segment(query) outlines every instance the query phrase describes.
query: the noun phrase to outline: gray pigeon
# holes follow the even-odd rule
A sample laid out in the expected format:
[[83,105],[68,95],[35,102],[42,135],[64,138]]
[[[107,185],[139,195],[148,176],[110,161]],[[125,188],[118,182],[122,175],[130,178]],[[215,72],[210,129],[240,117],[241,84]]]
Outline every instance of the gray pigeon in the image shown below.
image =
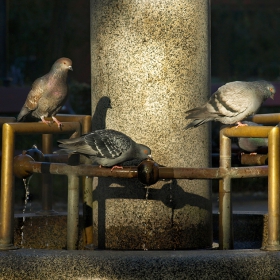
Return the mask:
[[65,149],[58,150],[57,153],[69,153],[67,154],[75,153],[82,154],[92,159],[92,161],[102,166],[113,166],[113,168],[111,169],[118,168],[117,164],[130,160],[135,159],[142,160],[151,157],[151,152],[150,148],[144,145],[135,143],[131,138],[124,134],[120,132],[110,129],[104,129],[100,130],[97,130],[77,138],[58,140],[60,148],[64,148]]
[[209,121],[218,121],[224,124],[237,124],[238,126],[242,125],[240,121],[253,114],[255,114],[263,102],[269,97],[273,98],[275,93],[275,89],[273,85],[266,81],[258,81],[250,82],[235,81],[226,84],[220,87],[211,97],[205,105],[187,111],[186,119],[194,119],[191,123],[186,126],[186,129],[193,127],[197,127]]
[[48,125],[50,123],[44,119],[47,117],[51,117],[57,124],[59,128],[62,124],[54,117],[64,104],[67,98],[67,86],[66,82],[68,70],[72,70],[72,61],[68,58],[59,58],[53,65],[49,73],[35,80],[23,106],[17,118],[17,122],[24,122],[40,120]]
[[[258,150],[260,148],[269,146],[268,145],[268,138],[238,138],[238,146],[244,151],[246,151],[252,153]],[[261,126],[263,125],[252,122],[248,121],[244,121],[243,123],[248,125],[249,126]]]

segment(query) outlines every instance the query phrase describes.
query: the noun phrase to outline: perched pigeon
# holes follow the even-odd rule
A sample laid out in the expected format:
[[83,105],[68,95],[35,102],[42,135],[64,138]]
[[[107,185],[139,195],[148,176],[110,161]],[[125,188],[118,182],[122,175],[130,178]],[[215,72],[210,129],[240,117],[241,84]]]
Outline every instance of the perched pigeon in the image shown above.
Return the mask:
[[78,138],[59,140],[59,148],[65,148],[56,152],[59,153],[77,153],[82,154],[92,159],[92,161],[97,163],[101,166],[113,166],[112,170],[119,167],[114,165],[116,165],[125,161],[136,159],[142,160],[151,157],[151,152],[150,148],[144,145],[135,143],[131,138],[124,134],[120,132],[110,129],[103,129],[101,130],[97,130],[90,133],[84,135]]
[[275,88],[271,83],[264,81],[245,82],[235,81],[226,84],[220,87],[211,97],[205,105],[190,110],[186,112],[187,114],[186,119],[194,119],[191,123],[186,126],[186,129],[199,126],[209,121],[218,121],[224,124],[237,124],[238,126],[243,125],[239,122],[253,114],[258,110],[264,100],[265,101],[269,96],[273,99],[275,92]]
[[[269,146],[268,145],[268,138],[238,138],[238,146],[244,151],[246,151],[252,153],[258,150],[260,148]],[[262,126],[261,124],[257,124],[253,122],[245,121],[243,123],[248,125],[249,126]]]
[[68,70],[72,70],[72,61],[67,58],[59,58],[53,65],[49,73],[35,80],[23,106],[17,118],[17,122],[35,121],[41,119],[44,123],[48,124],[50,123],[44,119],[47,117],[51,117],[58,125],[59,128],[61,124],[55,117],[56,113],[59,111],[64,104],[67,98],[67,86],[66,82]]

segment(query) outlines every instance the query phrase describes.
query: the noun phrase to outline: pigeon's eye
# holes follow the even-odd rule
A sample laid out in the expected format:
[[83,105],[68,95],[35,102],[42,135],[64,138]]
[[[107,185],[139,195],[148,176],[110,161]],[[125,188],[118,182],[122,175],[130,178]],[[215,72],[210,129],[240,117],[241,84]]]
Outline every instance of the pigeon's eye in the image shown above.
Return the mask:
[[274,92],[274,89],[271,87],[269,87],[269,90],[272,92]]

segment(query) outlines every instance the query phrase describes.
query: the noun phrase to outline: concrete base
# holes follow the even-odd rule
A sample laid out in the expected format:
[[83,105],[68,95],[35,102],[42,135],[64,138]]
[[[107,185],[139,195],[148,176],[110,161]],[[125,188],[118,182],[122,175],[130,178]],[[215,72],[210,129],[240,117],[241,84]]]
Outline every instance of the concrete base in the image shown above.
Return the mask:
[[280,252],[268,252],[257,250],[245,250],[223,251],[214,250],[180,251],[79,251],[45,250],[20,249],[12,251],[0,252],[0,264],[1,270],[0,279],[114,279],[207,279],[280,279]]

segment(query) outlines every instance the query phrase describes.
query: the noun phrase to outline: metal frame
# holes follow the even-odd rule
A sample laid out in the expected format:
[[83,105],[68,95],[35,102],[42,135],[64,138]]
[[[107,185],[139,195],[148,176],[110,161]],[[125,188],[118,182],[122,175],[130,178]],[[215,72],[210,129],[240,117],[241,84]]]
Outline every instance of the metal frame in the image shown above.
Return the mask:
[[2,155],[1,178],[1,187],[0,210],[0,249],[10,249],[14,248],[13,241],[13,231],[12,222],[14,215],[14,184],[13,163],[15,143],[15,134],[26,134],[35,133],[39,134],[50,133],[55,134],[72,132],[74,137],[80,136],[81,126],[79,122],[63,123],[63,124],[63,129],[59,129],[56,124],[48,125],[41,123],[4,123],[2,129]]
[[[280,194],[279,188],[280,156],[280,149],[279,145],[280,137],[280,127],[259,126],[261,127],[226,127],[221,129],[220,134],[220,168],[179,168],[159,167],[156,163],[149,169],[151,173],[156,174],[155,182],[159,179],[219,179],[220,214],[219,223],[219,237],[220,249],[233,249],[231,186],[231,178],[263,177],[268,176],[268,245],[263,248],[265,250],[280,250],[279,242]],[[60,174],[68,175],[69,195],[70,202],[68,206],[69,213],[67,244],[70,250],[75,247],[76,237],[76,233],[70,227],[70,225],[77,225],[77,176],[104,177],[134,178],[139,176],[140,169],[136,167],[126,167],[121,170],[117,169],[112,172],[107,168],[100,168],[96,166],[85,164],[73,166],[63,163],[36,162],[27,155],[15,158],[14,163],[16,173],[23,177],[27,174],[38,173]],[[14,133],[59,133],[58,128],[53,126],[49,127],[44,124],[32,124],[27,123],[23,124],[3,124],[2,161],[1,204],[0,211],[0,248],[7,249],[13,248],[12,239],[13,234],[12,229],[13,206],[12,208],[13,186],[13,165]],[[268,137],[268,166],[240,167],[231,167],[231,137]],[[256,115],[253,119],[253,121],[266,124],[277,123],[280,121],[280,114],[274,114],[270,115]],[[76,123],[64,123],[63,134],[68,129],[77,132],[77,128]],[[146,178],[151,178],[151,174],[147,174]],[[140,170],[149,170],[144,168]]]

